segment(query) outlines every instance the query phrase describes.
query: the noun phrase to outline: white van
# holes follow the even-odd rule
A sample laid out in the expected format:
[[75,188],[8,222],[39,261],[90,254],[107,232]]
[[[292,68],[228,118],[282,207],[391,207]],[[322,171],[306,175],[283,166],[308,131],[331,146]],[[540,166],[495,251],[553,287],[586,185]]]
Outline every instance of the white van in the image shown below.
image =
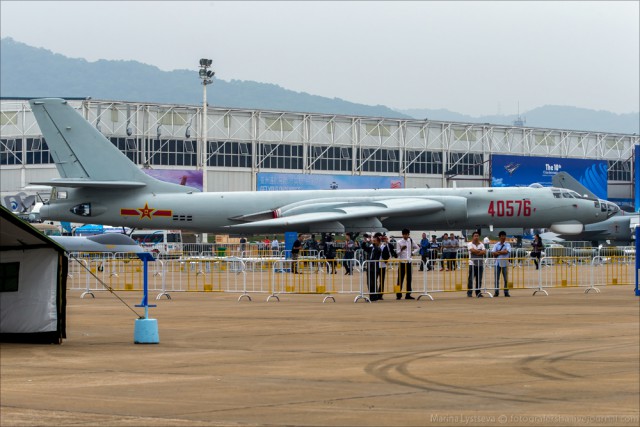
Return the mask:
[[183,250],[182,235],[180,230],[146,230],[142,229],[133,231],[130,237],[134,240],[148,252],[152,252],[159,255],[180,256]]

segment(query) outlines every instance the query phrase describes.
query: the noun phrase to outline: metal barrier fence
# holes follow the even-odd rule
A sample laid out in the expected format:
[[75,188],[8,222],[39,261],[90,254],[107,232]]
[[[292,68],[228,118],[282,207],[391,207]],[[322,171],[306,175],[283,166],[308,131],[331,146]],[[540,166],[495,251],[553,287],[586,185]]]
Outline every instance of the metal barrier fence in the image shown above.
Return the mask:
[[[242,258],[266,258],[283,257],[289,251],[285,251],[284,246],[284,242],[280,244],[277,250],[272,249],[271,247],[263,243],[183,243],[182,248],[181,257],[195,256],[218,257],[227,257],[232,256]],[[303,255],[317,258],[319,254],[317,250],[300,250]],[[161,258],[178,258],[174,255],[171,255],[157,254]]]
[[[361,276],[361,295],[354,300],[362,299],[371,300],[372,293],[383,298],[387,295],[391,299],[412,296],[417,299],[426,296],[433,299],[429,294],[427,286],[427,275],[421,273],[419,270],[422,265],[420,260],[411,260],[411,262],[404,262],[397,259],[390,259],[381,263],[380,267],[376,269],[375,266],[379,262],[367,260],[362,263],[363,274]],[[409,289],[409,277],[411,277],[411,289]],[[375,281],[375,286],[371,283]]]
[[[324,301],[338,294],[352,295],[355,301],[371,301],[371,293],[390,299],[409,294],[418,299],[424,296],[433,299],[433,295],[443,292],[468,291],[469,266],[467,258],[459,258],[453,261],[448,272],[437,268],[441,260],[428,260],[424,267],[418,258],[411,261],[412,290],[408,291],[405,280],[401,289],[397,288],[400,276],[406,273],[401,261],[393,258],[385,262],[383,287],[380,274],[376,279],[377,284],[373,291],[369,288],[374,261],[361,261],[357,259],[343,259],[329,260],[313,257],[302,257],[297,260],[278,258],[202,257],[185,257],[178,259],[160,259],[148,264],[148,290],[158,292],[156,298],[167,297],[173,292],[214,292],[237,293],[240,299],[262,294],[269,300],[284,294],[314,294],[322,296]],[[536,269],[536,258],[508,258],[507,273],[507,289],[525,289],[548,294],[547,289],[559,287],[580,287],[597,292],[599,286],[635,284],[635,254],[590,257],[586,252],[583,256],[543,257]],[[105,285],[117,291],[141,291],[143,286],[143,262],[129,254],[83,254],[73,254],[69,267],[68,287],[72,289],[84,291],[82,297],[105,289]],[[496,259],[485,258],[480,293],[492,296],[496,291]],[[500,279],[500,291],[504,293],[504,280]]]

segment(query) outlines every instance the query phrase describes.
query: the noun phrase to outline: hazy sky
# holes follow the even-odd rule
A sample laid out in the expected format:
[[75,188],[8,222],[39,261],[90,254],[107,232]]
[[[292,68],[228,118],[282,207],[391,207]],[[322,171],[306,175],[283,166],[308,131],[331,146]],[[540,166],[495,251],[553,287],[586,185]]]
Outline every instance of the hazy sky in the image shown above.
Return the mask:
[[640,30],[640,1],[534,2],[461,2],[384,2],[380,1],[330,2],[211,1],[189,2],[0,1],[1,35],[74,58],[135,60],[167,70],[196,69],[200,57],[212,58],[217,77],[226,81],[237,79],[277,84],[288,89],[370,105],[381,104],[394,108],[444,108],[471,115],[516,113],[519,101],[521,113],[545,104],[566,105],[624,113],[640,111]]

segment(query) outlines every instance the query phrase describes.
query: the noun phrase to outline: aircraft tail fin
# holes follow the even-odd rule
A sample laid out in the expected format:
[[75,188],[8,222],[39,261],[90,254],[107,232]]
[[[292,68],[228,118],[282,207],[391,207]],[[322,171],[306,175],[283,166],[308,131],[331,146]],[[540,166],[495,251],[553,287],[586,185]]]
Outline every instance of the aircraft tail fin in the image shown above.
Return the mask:
[[55,98],[30,100],[30,105],[62,179],[52,181],[47,185],[64,186],[68,182],[70,187],[80,186],[76,183],[86,183],[82,186],[107,187],[118,185],[132,188],[145,187],[150,191],[178,192],[199,191],[193,188],[160,181],[144,173],[104,136],[63,99]]
[[575,191],[581,195],[586,195],[590,198],[599,199],[595,194],[566,172],[558,172],[552,179],[552,186],[559,188],[563,188]]

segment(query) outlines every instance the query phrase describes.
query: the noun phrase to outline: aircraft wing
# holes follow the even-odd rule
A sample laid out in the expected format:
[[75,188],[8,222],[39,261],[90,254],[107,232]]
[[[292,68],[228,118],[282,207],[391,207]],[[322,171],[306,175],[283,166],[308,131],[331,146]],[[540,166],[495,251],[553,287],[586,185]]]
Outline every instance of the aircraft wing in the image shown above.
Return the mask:
[[[255,228],[270,227],[283,227],[307,225],[319,225],[324,223],[347,222],[358,220],[367,223],[379,223],[379,218],[384,218],[396,216],[407,216],[430,213],[442,210],[446,207],[440,201],[422,198],[391,198],[382,200],[366,201],[341,201],[313,200],[294,206],[286,206],[274,211],[274,218],[258,220],[230,226],[228,228],[239,231],[250,231]],[[248,215],[244,218],[249,218],[253,215]]]

